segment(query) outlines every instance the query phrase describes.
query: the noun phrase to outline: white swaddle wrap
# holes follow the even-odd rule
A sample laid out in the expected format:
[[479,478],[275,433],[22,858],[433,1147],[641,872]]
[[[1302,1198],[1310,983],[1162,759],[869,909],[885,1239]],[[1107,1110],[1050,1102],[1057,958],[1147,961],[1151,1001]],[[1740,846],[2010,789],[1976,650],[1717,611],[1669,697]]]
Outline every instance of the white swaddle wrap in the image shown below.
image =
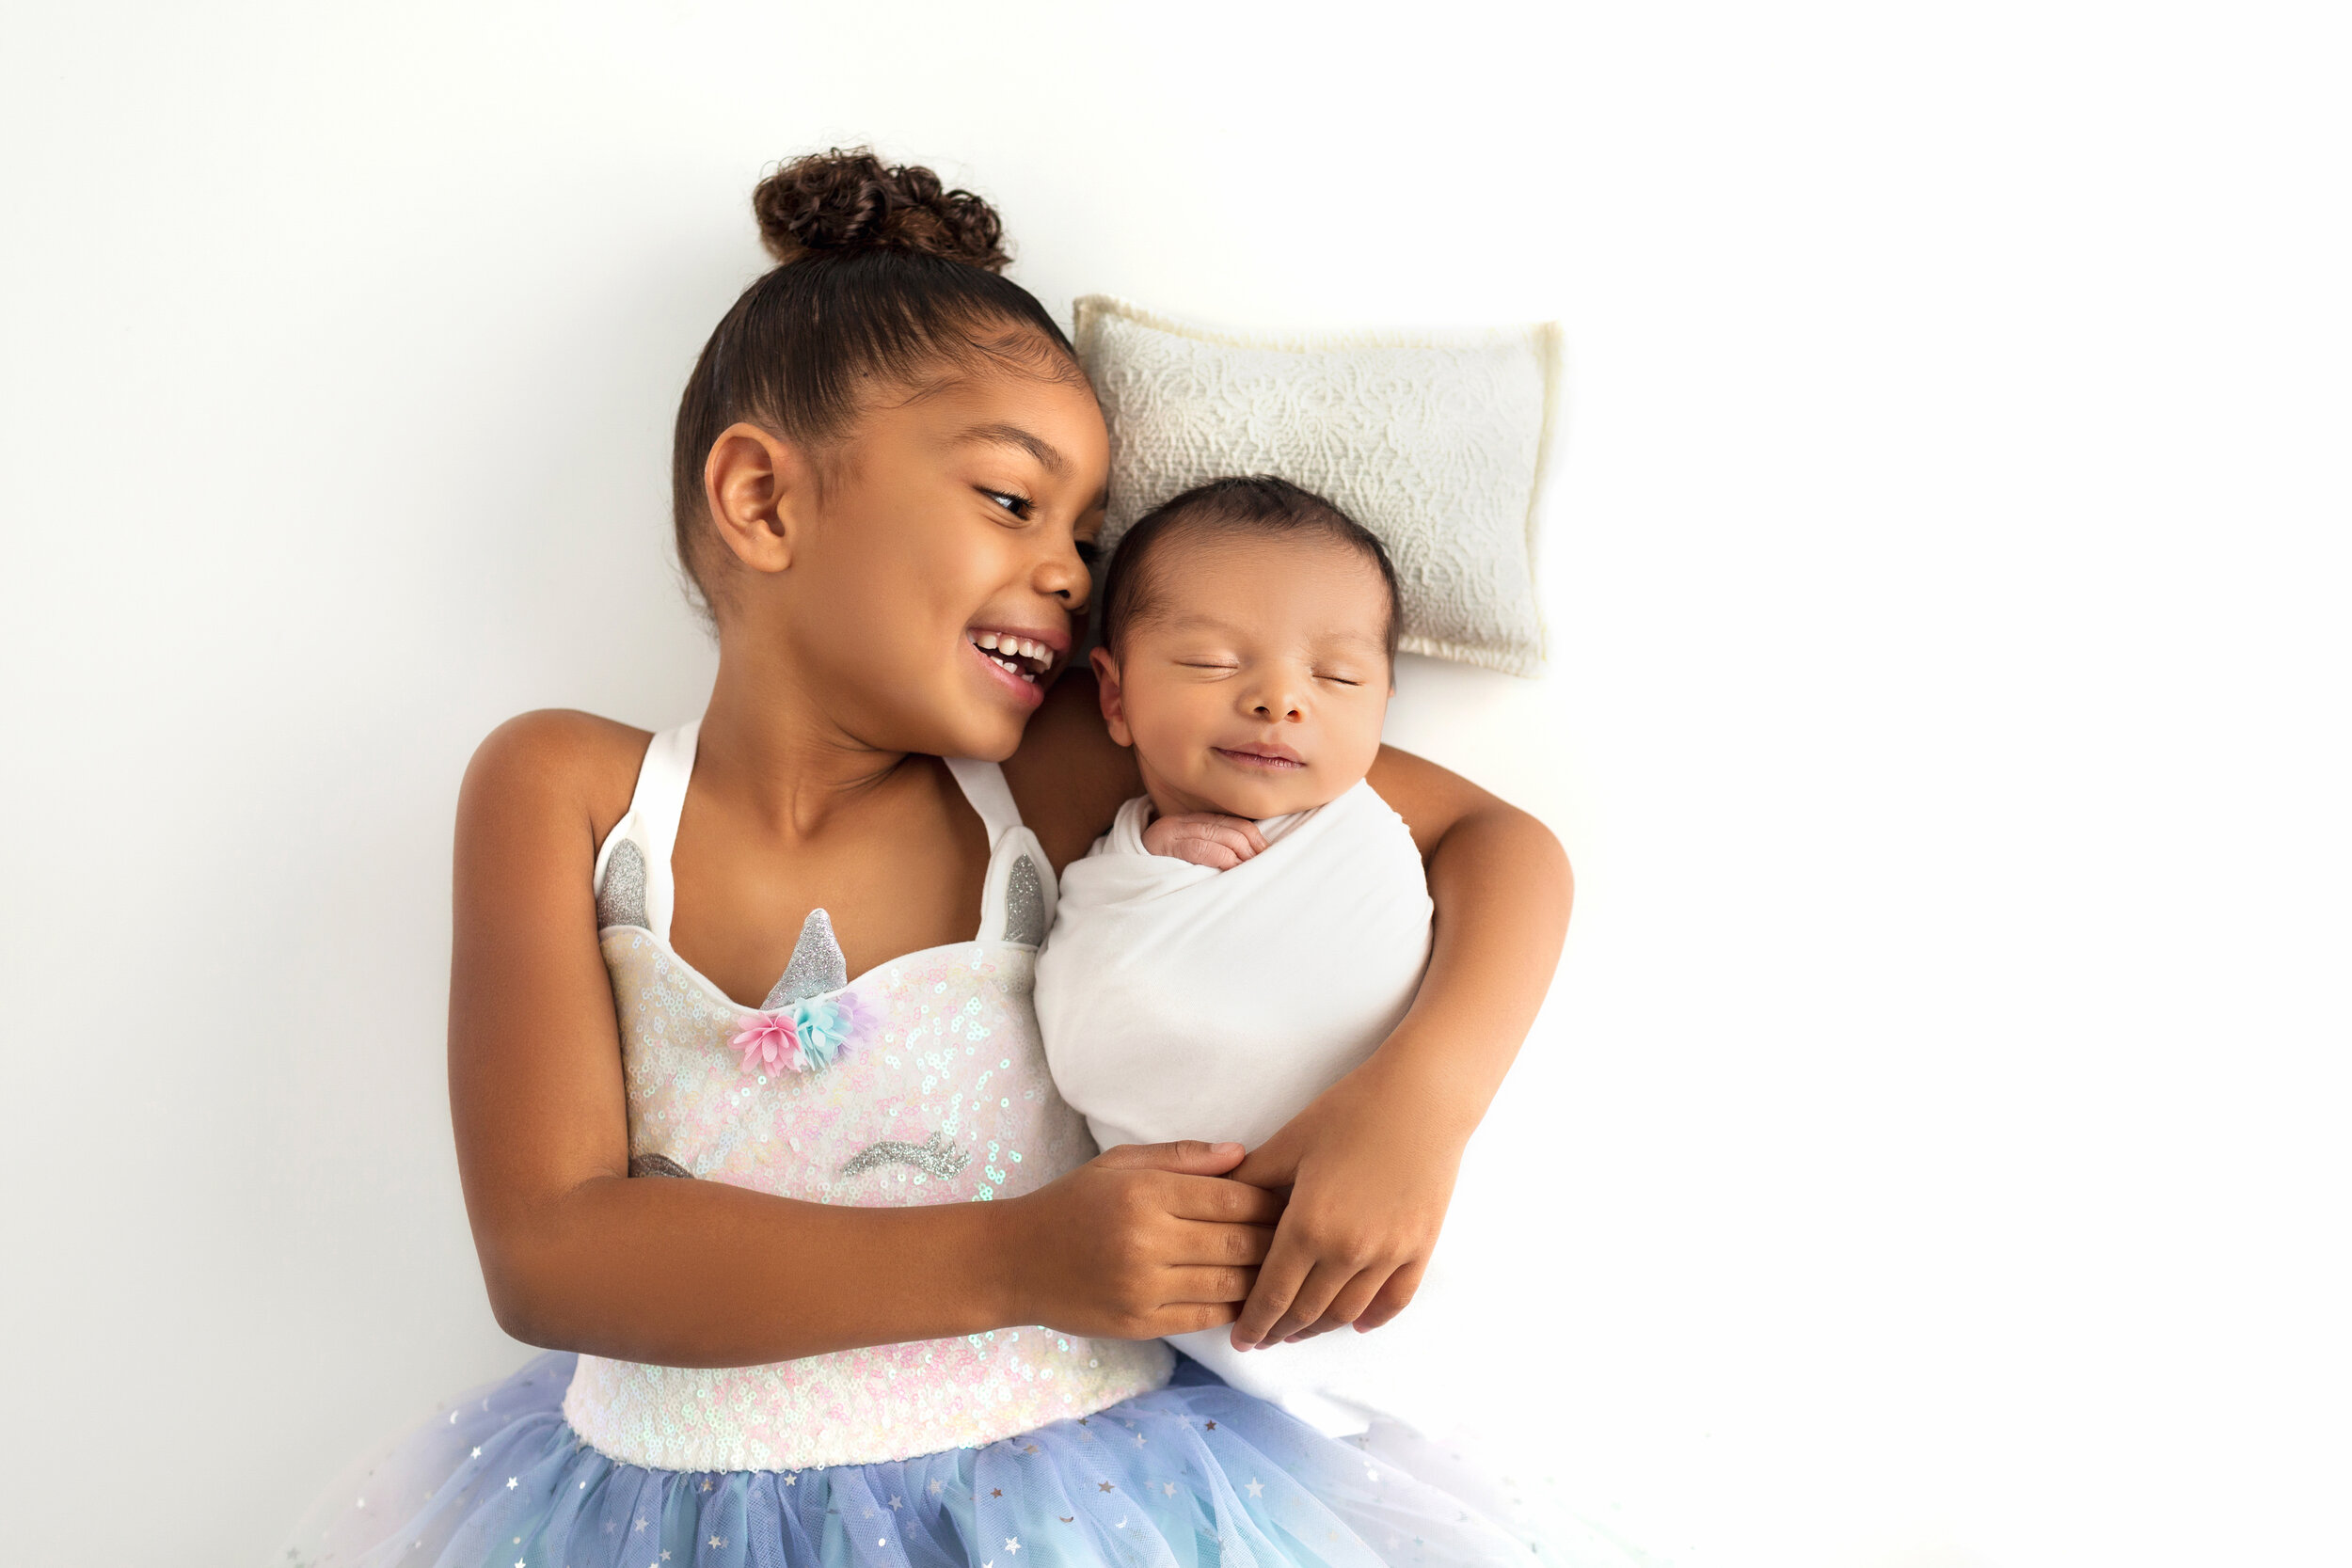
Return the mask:
[[[1327,805],[1259,824],[1268,848],[1225,872],[1146,851],[1149,799],[1128,800],[1108,833],[1061,873],[1057,916],[1038,961],[1035,997],[1050,1070],[1062,1096],[1086,1117],[1100,1147],[1194,1139],[1259,1145],[1378,1046],[1411,1005],[1429,955],[1432,910],[1420,856],[1402,819],[1362,781]],[[1294,1345],[1236,1354],[1222,1327],[1171,1340],[1237,1387],[1278,1402],[1336,1435],[1364,1430],[1366,1420],[1350,1402],[1377,1394],[1378,1336],[1341,1331]]]

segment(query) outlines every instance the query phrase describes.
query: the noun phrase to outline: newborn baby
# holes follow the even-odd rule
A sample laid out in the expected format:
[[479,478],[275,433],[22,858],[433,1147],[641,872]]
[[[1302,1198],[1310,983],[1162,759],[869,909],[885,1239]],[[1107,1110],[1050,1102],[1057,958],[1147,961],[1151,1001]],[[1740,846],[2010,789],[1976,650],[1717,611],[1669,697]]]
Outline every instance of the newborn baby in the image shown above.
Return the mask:
[[[1217,480],[1173,499],[1136,524],[1122,539],[1105,583],[1103,645],[1092,657],[1112,736],[1136,749],[1147,794],[1123,804],[1110,832],[1062,874],[1057,918],[1037,965],[1036,1000],[1050,1068],[1062,1095],[1089,1119],[1099,1146],[1193,1139],[1259,1145],[1380,1045],[1411,1004],[1430,951],[1432,909],[1420,855],[1405,824],[1364,781],[1377,751],[1391,688],[1399,608],[1393,572],[1377,539],[1327,501],[1281,480]],[[1367,1337],[1343,1332],[1239,1354],[1221,1327],[1171,1341],[1237,1386],[1278,1402],[1335,1435],[1364,1430],[1361,1413],[1330,1396],[1363,1387]]]

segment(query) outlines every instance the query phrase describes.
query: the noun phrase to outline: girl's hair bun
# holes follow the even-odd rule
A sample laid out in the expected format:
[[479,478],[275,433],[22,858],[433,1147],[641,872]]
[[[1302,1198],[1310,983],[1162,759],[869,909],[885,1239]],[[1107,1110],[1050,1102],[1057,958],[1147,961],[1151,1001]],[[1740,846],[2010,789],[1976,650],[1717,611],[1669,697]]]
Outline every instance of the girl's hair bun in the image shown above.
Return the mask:
[[766,249],[782,264],[817,253],[892,249],[928,254],[1000,273],[1010,259],[1002,243],[1002,223],[988,203],[966,190],[947,190],[933,170],[920,166],[886,166],[867,148],[805,155],[782,166],[759,183],[752,200]]

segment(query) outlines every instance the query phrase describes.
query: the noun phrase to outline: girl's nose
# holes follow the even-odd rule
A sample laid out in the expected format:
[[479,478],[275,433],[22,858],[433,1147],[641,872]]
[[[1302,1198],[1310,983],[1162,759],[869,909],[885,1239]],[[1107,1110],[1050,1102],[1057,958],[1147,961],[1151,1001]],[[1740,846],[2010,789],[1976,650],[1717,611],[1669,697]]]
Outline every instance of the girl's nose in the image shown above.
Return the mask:
[[1054,551],[1041,563],[1033,583],[1041,594],[1061,600],[1065,608],[1074,612],[1085,608],[1090,593],[1091,578],[1074,545],[1066,545]]

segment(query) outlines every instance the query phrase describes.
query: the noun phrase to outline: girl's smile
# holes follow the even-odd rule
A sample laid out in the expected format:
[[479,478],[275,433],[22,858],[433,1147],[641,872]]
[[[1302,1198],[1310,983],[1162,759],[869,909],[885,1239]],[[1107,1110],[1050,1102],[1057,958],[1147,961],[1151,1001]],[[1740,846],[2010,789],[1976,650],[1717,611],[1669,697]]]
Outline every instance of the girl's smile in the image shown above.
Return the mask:
[[972,627],[965,631],[965,641],[988,669],[989,676],[1032,706],[1042,702],[1047,684],[1045,677],[1062,663],[1071,641],[1067,629],[1037,628],[1013,629]]

